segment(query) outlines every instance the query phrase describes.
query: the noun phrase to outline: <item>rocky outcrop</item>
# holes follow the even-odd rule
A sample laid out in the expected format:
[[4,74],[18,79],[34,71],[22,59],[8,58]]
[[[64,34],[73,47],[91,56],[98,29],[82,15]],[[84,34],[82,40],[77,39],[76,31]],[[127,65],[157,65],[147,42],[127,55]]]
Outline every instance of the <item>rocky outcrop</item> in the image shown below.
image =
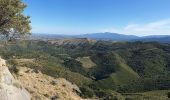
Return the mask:
[[31,100],[30,94],[16,81],[8,69],[8,66],[7,68],[5,60],[0,58],[0,100]]

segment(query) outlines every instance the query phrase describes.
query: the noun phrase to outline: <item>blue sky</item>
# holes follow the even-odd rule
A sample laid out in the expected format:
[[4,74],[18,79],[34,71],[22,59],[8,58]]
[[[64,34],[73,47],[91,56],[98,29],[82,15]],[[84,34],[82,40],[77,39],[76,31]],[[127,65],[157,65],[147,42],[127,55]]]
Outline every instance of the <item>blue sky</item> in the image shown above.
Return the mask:
[[147,35],[162,35],[166,34],[170,35],[170,0],[23,0],[28,6],[25,11],[25,14],[31,16],[32,33],[44,33],[67,34],[83,34],[87,33],[106,32],[112,32],[124,34],[131,34],[140,36]]

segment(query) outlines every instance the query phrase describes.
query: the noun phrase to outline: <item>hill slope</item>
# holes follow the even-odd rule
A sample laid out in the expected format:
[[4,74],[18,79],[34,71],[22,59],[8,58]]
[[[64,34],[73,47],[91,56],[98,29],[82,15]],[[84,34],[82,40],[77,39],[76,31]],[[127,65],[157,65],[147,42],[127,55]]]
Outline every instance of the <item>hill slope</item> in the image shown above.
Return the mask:
[[[170,65],[170,44],[163,44],[155,42],[121,42],[105,41],[101,41],[89,42],[88,39],[65,39],[70,42],[65,44],[55,45],[56,42],[64,41],[66,40],[36,41],[31,40],[25,41],[20,41],[15,44],[7,44],[5,48],[2,46],[0,50],[0,53],[11,65],[30,68],[36,72],[37,70],[48,76],[55,78],[64,78],[79,87],[81,92],[80,95],[83,98],[100,98],[105,99],[111,96],[117,98],[122,97],[119,93],[145,92],[145,91],[165,89],[170,89],[169,81]],[[88,68],[85,64],[90,62],[92,66]],[[22,64],[21,61],[26,61]],[[51,43],[51,41],[54,41],[55,43]],[[81,41],[87,41],[82,43]],[[19,60],[23,58],[25,60]],[[89,59],[83,59],[88,58]]]

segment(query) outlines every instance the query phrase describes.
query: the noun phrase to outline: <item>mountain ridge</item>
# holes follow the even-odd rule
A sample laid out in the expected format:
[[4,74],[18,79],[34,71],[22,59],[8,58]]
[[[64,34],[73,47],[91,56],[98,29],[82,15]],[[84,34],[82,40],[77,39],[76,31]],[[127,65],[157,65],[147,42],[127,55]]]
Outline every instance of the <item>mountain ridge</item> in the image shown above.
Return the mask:
[[88,34],[76,35],[66,35],[62,34],[64,35],[60,34],[45,34],[33,33],[29,39],[34,40],[42,40],[57,39],[63,39],[65,38],[70,39],[81,38],[85,38],[97,40],[116,41],[148,41],[146,42],[154,41],[164,43],[170,43],[170,35],[153,35],[143,36],[139,37],[141,36],[131,35],[127,35],[116,33],[105,32],[103,33],[92,33]]

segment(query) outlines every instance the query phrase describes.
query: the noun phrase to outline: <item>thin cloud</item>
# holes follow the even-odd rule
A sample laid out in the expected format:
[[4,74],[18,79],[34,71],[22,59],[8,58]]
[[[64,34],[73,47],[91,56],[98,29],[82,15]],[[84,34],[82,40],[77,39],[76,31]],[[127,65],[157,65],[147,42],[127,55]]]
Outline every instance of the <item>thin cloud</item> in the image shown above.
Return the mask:
[[121,29],[114,29],[116,28],[111,29],[107,29],[109,33],[110,32],[113,32],[127,34],[142,36],[147,35],[170,35],[170,19],[164,19],[166,20],[162,20],[148,23],[144,24],[131,24],[127,25]]

